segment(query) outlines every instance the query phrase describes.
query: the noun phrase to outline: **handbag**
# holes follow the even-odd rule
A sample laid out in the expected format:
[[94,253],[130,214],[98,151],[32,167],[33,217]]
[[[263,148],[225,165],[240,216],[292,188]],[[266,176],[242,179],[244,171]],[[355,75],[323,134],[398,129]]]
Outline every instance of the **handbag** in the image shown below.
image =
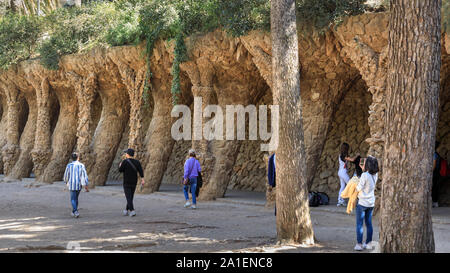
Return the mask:
[[200,171],[198,174],[197,181],[197,188],[201,188],[203,183],[202,175]]

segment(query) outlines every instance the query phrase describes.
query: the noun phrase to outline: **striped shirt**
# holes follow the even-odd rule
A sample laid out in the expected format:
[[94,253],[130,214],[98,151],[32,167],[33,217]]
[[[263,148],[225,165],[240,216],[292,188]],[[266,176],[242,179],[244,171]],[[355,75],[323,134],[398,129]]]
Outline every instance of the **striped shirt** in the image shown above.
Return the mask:
[[67,185],[69,190],[72,191],[77,191],[81,190],[82,186],[87,186],[88,184],[88,178],[86,170],[84,165],[78,161],[74,161],[74,162],[68,164],[65,171],[64,177],[64,181]]

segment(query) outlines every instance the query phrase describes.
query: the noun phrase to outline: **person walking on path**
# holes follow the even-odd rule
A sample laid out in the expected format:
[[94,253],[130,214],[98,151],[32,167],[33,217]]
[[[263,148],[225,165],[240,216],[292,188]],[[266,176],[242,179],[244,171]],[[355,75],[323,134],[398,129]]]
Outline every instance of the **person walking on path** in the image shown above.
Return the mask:
[[[375,191],[379,168],[377,159],[375,157],[369,156],[365,161],[363,168],[364,172],[361,176],[359,183],[356,187],[356,191],[358,192],[358,202],[356,206],[356,227],[357,243],[354,249],[357,251],[360,251],[364,249],[372,249],[372,239],[373,233],[372,218],[373,212],[375,205]],[[363,222],[365,222],[367,232],[366,241],[363,245],[362,243],[363,239]]]
[[67,185],[70,195],[72,207],[72,211],[71,216],[78,218],[80,215],[78,211],[78,198],[83,185],[86,192],[89,192],[88,185],[88,178],[87,173],[85,167],[82,163],[78,161],[79,157],[77,153],[73,153],[71,156],[72,162],[67,165],[64,175],[64,181]]
[[129,215],[131,217],[136,215],[133,203],[134,195],[136,188],[138,180],[138,172],[141,178],[141,185],[145,185],[143,169],[139,160],[133,158],[135,153],[133,149],[130,148],[124,151],[124,158],[119,165],[119,172],[123,173],[123,184],[124,192],[127,202],[126,208],[123,212],[124,217]]
[[341,151],[339,157],[339,165],[338,176],[340,180],[340,187],[337,206],[346,206],[345,200],[341,197],[342,192],[345,188],[347,184],[350,179],[347,172],[348,167],[347,162],[354,162],[357,157],[353,158],[349,158],[349,148],[350,148],[349,144],[345,143],[344,142],[341,146]]
[[431,189],[432,197],[432,207],[434,208],[439,207],[438,203],[439,199],[440,182],[441,178],[440,173],[440,168],[441,158],[437,151],[438,148],[440,144],[437,140],[435,143],[435,150],[433,158],[433,165],[432,186],[432,191]]
[[[197,180],[198,176],[201,171],[201,167],[199,162],[196,158],[196,154],[194,149],[189,149],[189,157],[186,161],[184,165],[184,179],[189,179],[189,184],[183,186],[183,190],[186,202],[184,206],[186,208],[190,206],[192,209],[196,209],[196,193],[195,195],[197,184]],[[192,196],[192,206],[189,200],[189,189]]]

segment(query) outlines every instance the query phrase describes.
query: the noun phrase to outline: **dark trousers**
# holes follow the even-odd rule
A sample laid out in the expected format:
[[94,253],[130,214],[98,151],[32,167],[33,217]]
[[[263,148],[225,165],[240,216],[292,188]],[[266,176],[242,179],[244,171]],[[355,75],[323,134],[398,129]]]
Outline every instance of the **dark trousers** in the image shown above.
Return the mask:
[[439,174],[440,173],[437,173],[433,172],[432,185],[432,201],[434,202],[438,202],[439,197],[440,183],[441,178]]
[[124,185],[124,191],[127,202],[126,209],[132,211],[134,211],[133,201],[134,195],[136,188],[136,186],[132,186]]

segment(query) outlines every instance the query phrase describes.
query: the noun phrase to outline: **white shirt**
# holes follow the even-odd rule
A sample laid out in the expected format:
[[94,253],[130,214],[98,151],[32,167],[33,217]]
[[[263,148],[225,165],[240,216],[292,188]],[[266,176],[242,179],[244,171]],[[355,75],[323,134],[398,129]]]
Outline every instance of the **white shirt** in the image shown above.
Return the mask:
[[85,186],[89,184],[88,182],[88,178],[86,170],[84,165],[78,161],[74,161],[74,162],[68,164],[64,175],[64,180],[66,183],[70,191],[77,191],[81,190],[82,186]]
[[360,181],[356,188],[357,191],[359,191],[358,198],[359,199],[358,204],[365,207],[374,207],[375,205],[375,194],[374,194],[376,183],[378,177],[378,173],[374,175],[372,175],[368,172],[364,172],[361,176]]
[[343,173],[347,174],[346,166],[345,164],[346,162],[341,160],[341,158],[339,155],[339,168],[338,173]]

